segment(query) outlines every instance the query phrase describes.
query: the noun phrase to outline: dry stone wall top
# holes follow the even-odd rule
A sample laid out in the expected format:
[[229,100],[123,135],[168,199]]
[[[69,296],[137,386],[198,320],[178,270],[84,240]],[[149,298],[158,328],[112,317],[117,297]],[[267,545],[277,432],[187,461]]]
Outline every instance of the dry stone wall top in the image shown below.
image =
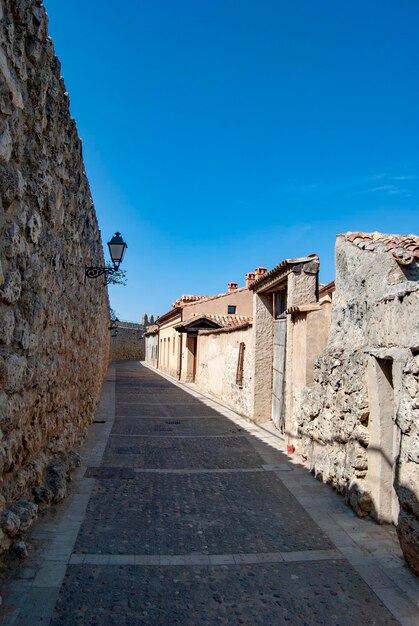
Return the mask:
[[84,265],[103,265],[101,238],[82,158],[82,148],[76,125],[69,112],[69,99],[60,71],[60,66],[47,31],[47,17],[42,3],[31,0],[0,0],[0,359],[0,510],[13,501],[33,497],[32,488],[45,480],[45,469],[53,457],[75,445],[93,416],[107,362],[109,334],[108,328],[109,312],[107,289],[101,279],[84,282]]

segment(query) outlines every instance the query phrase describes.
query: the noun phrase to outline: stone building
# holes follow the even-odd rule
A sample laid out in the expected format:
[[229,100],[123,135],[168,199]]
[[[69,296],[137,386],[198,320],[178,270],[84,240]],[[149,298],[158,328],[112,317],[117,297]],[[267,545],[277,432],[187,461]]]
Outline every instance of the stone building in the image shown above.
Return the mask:
[[299,399],[298,421],[299,451],[311,469],[325,481],[334,485],[347,499],[359,515],[371,515],[380,522],[396,523],[403,552],[412,567],[419,574],[419,260],[419,237],[358,233],[348,233],[338,236],[336,246],[336,288],[327,347],[316,363],[313,384],[304,390]]
[[[295,452],[316,475],[335,486],[361,516],[370,515],[380,522],[396,524],[403,551],[413,570],[419,572],[419,237],[358,233],[338,235],[336,246],[336,281],[324,286],[318,283],[319,258],[315,255],[284,261],[268,272],[263,268],[247,276],[247,285],[242,290],[247,316],[227,324],[211,312],[212,298],[197,298],[193,304],[177,301],[173,309],[162,318],[162,326],[169,329],[181,351],[166,371],[180,377],[183,368],[183,380],[194,381],[198,388],[218,398],[240,413],[258,422],[271,422],[283,433],[291,453]],[[160,359],[159,368],[170,363]],[[176,337],[176,332],[185,336],[184,341]]]
[[60,66],[47,31],[47,18],[42,3],[29,0],[2,0],[0,4],[0,394],[0,494],[1,532],[0,549],[7,548],[20,529],[25,528],[37,508],[32,502],[45,503],[63,498],[67,489],[67,471],[77,458],[67,451],[77,444],[93,418],[108,360],[109,336],[109,308],[106,285],[103,279],[85,281],[85,265],[104,265],[101,239],[82,158],[82,148],[74,120],[69,113],[69,99],[60,71]]
[[[260,267],[246,275],[246,286],[239,289],[236,283],[229,283],[227,293],[214,296],[184,296],[174,303],[171,310],[158,319],[159,369],[186,382],[194,381],[199,388],[215,396],[242,414],[260,422],[273,422],[283,431],[296,434],[295,396],[312,379],[315,359],[326,345],[333,285],[324,289],[319,296],[318,275],[319,261],[316,255],[298,259],[286,260],[269,272]],[[155,335],[146,337],[147,344],[155,340]],[[150,355],[146,358],[151,365]]]
[[[198,331],[210,328],[221,328],[246,321],[252,310],[252,297],[247,288],[238,288],[237,283],[229,283],[227,293],[211,296],[183,296],[172,304],[172,309],[156,320],[159,330],[159,352],[158,367],[163,371],[181,380],[188,382],[194,381],[196,376],[198,360]],[[146,340],[151,343],[151,338]]]

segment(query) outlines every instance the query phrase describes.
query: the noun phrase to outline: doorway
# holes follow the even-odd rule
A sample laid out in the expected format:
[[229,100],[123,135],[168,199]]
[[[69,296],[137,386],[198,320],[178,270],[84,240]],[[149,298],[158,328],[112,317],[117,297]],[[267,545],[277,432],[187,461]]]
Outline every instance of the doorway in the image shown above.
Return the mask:
[[371,515],[379,522],[398,524],[399,504],[396,492],[394,488],[395,464],[399,448],[399,431],[395,423],[395,412],[393,370],[393,359],[371,357],[369,364],[369,393],[370,413],[368,427],[370,438],[367,450],[368,466],[366,481],[371,495],[373,506]]
[[285,419],[285,377],[286,355],[286,336],[287,324],[286,311],[287,305],[286,290],[285,288],[273,294],[273,306],[274,318],[273,322],[274,326],[273,331],[273,362],[272,366],[273,370],[272,389],[272,420],[277,428],[284,433]]

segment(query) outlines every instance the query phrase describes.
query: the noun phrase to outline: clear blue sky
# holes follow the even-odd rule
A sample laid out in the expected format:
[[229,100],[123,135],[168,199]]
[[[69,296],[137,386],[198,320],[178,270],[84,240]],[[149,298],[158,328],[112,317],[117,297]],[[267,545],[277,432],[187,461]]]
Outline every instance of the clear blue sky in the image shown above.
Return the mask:
[[162,314],[181,293],[211,294],[225,291],[228,280],[244,284],[244,274],[258,266],[272,267],[284,259],[317,252],[321,258],[321,282],[334,279],[334,235],[350,230],[408,233],[419,231],[419,1],[406,0],[129,0],[120,3],[105,0],[45,0],[53,37],[84,148],[84,156],[104,242],[116,231],[121,231],[129,246],[124,264],[128,277],[127,287],[110,287],[111,303],[122,319],[137,320],[144,312]]

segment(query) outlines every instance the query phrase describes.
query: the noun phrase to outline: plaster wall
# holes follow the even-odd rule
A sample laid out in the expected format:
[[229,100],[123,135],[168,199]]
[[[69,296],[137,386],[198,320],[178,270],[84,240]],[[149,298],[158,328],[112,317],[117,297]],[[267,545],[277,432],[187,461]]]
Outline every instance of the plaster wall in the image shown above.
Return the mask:
[[181,335],[175,330],[175,326],[181,322],[182,318],[180,313],[179,313],[159,327],[159,345],[158,368],[170,375],[174,377],[178,377],[179,371],[179,363],[182,352],[181,339]]
[[47,18],[43,6],[30,0],[3,0],[0,4],[0,315],[0,330],[0,511],[13,501],[34,498],[44,502],[62,497],[66,492],[66,485],[58,493],[44,486],[46,469],[57,455],[64,459],[68,449],[77,444],[93,418],[108,361],[109,339],[109,311],[107,289],[103,279],[86,280],[83,273],[86,265],[104,265],[102,244],[82,157],[82,148],[74,120],[69,113],[69,98],[62,78],[60,65],[47,31]]
[[[253,332],[251,327],[246,329],[207,334],[201,333],[198,338],[198,358],[195,382],[200,389],[213,395],[221,400],[240,414],[251,417],[253,404],[253,361],[254,357],[253,342]],[[242,387],[237,386],[236,379],[240,343],[245,343]]]
[[184,305],[183,310],[183,321],[185,321],[199,315],[207,314],[228,315],[228,305],[236,305],[236,315],[252,316],[253,312],[253,294],[248,288],[241,288],[232,292],[219,295],[209,299],[195,302]]
[[145,361],[153,367],[157,368],[158,364],[158,358],[159,338],[158,333],[153,333],[153,334],[145,336]]
[[298,416],[305,388],[314,386],[314,374],[316,360],[326,348],[329,332],[331,303],[327,301],[317,305],[319,309],[288,315],[288,327],[287,331],[288,343],[289,367],[287,375],[287,402],[286,435],[288,443],[295,443],[300,438]]
[[303,390],[298,415],[301,444],[300,451],[312,469],[325,481],[332,483],[347,499],[359,515],[371,515],[380,521],[396,521],[402,548],[413,569],[419,573],[419,418],[419,315],[419,268],[417,262],[404,266],[399,265],[391,254],[361,250],[342,238],[338,238],[336,246],[336,287],[328,346],[316,363],[313,387]]
[[254,293],[253,324],[254,342],[255,350],[253,364],[254,368],[253,381],[254,385],[252,417],[256,422],[266,422],[271,420],[272,410],[272,370],[273,348],[273,323],[272,294],[262,294]]

